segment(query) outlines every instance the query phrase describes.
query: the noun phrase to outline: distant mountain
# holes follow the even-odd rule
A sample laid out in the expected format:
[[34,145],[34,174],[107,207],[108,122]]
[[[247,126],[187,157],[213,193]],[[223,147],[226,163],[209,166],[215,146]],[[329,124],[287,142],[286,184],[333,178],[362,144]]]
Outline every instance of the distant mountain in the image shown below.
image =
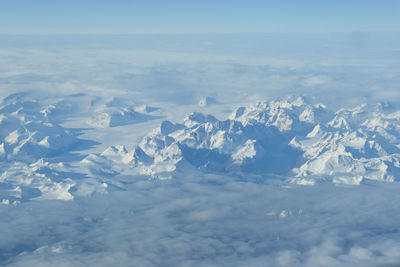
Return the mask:
[[400,111],[386,113],[383,105],[379,104],[374,107],[362,105],[352,109],[342,109],[336,112],[332,120],[324,124],[317,124],[312,131],[305,136],[296,137],[291,141],[290,145],[303,151],[303,157],[307,161],[295,170],[296,176],[294,180],[299,183],[313,183],[317,180],[313,177],[329,178],[338,183],[345,183],[358,184],[364,179],[388,181],[393,181],[400,178]]
[[[137,123],[155,116],[149,114],[156,109],[145,106],[137,107],[117,99],[103,105],[100,100],[88,108],[77,107],[83,103],[94,103],[89,96],[75,96],[47,103],[30,99],[29,96],[17,94],[4,99],[0,106],[0,201],[11,203],[29,199],[72,199],[76,196],[90,195],[94,192],[105,192],[111,188],[123,187],[123,180],[137,175],[159,179],[169,179],[179,174],[194,175],[199,172],[228,174],[246,179],[249,175],[266,178],[276,176],[284,178],[291,183],[312,185],[325,181],[348,184],[361,184],[365,179],[392,182],[400,179],[400,111],[381,103],[374,106],[361,105],[351,109],[341,109],[333,114],[322,104],[312,105],[301,97],[269,102],[259,102],[253,105],[238,108],[225,120],[220,120],[213,116],[195,112],[186,116],[182,123],[175,123],[165,120],[156,128],[143,137],[140,142],[126,145],[115,145],[98,154],[76,153],[77,149],[83,151],[96,142],[80,139],[81,130],[63,127],[61,123],[71,115],[86,109],[84,118],[101,118],[95,121],[99,127],[112,127]],[[118,139],[118,129],[113,136]]]
[[[33,98],[28,93],[12,94],[0,103],[0,203],[4,199],[6,203],[16,203],[23,200],[36,199],[57,199],[68,200],[73,199],[75,195],[86,195],[96,191],[104,191],[107,186],[103,181],[104,175],[92,180],[86,179],[85,169],[75,165],[84,157],[76,150],[84,150],[97,143],[91,140],[84,140],[78,137],[82,134],[82,129],[62,127],[63,122],[82,112],[86,115],[92,115],[88,121],[96,127],[106,128],[142,122],[157,117],[148,114],[158,109],[146,105],[136,106],[115,98],[105,103],[99,98],[86,95],[72,95],[55,99],[48,99],[42,102]],[[109,172],[113,171],[110,166]]]
[[23,199],[59,199],[68,200],[74,198],[68,191],[76,183],[65,174],[69,171],[63,162],[54,161],[57,157],[68,155],[72,148],[83,145],[83,140],[78,138],[79,131],[62,127],[57,122],[56,116],[59,116],[65,106],[60,102],[53,105],[43,105],[37,101],[27,100],[21,95],[7,97],[0,105],[0,196],[9,201],[15,203]]
[[146,114],[135,111],[133,107],[120,107],[118,108],[114,107],[110,107],[96,113],[86,121],[91,126],[97,128],[106,128],[119,126],[137,123],[147,121],[156,117]]
[[133,150],[129,151],[124,147],[110,147],[100,155],[92,155],[84,160],[88,164],[95,157],[98,162],[109,162],[110,167],[124,165],[119,170],[133,174],[142,174],[161,179],[171,178],[175,172],[199,171],[210,172],[219,172],[243,175],[247,173],[264,175],[275,174],[290,177],[292,182],[303,184],[314,184],[319,181],[330,180],[336,183],[358,184],[364,179],[394,181],[400,174],[400,141],[400,111],[389,112],[382,104],[372,107],[362,105],[353,109],[342,109],[333,114],[327,111],[325,105],[311,105],[300,97],[280,101],[260,102],[250,106],[237,108],[230,116],[228,120],[221,121],[212,116],[199,113],[192,113],[185,118],[183,123],[177,124],[164,120],[160,126],[145,136]]
[[69,149],[73,145],[79,143],[78,132],[59,126],[52,118],[53,110],[57,107],[52,105],[46,106],[42,106],[38,101],[21,100],[17,99],[12,102],[9,98],[0,105],[0,157],[4,160],[12,160],[25,158],[26,161],[36,160],[42,157],[52,154],[58,154]]

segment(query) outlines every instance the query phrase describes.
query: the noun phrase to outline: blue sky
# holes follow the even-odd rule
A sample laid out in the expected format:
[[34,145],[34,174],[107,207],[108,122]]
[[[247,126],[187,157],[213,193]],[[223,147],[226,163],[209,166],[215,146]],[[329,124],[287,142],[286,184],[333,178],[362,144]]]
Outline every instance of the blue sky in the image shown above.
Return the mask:
[[249,33],[272,32],[342,32],[365,31],[398,31],[400,27],[400,1],[390,0],[373,1],[369,0],[322,0],[318,1],[314,0],[295,1],[285,0],[275,1],[245,0],[206,0],[202,1],[164,0],[129,1],[125,0],[87,0],[83,1],[73,0],[0,0],[0,33],[13,34],[91,33],[98,34],[115,33],[119,34],[130,33],[150,34],[155,33],[167,34],[184,33],[233,33],[240,32]]

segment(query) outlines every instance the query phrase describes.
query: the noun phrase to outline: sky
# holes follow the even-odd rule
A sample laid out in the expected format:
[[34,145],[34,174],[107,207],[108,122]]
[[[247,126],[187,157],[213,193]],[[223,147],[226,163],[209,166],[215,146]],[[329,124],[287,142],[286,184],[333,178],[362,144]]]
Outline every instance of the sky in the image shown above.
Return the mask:
[[393,31],[397,31],[400,27],[400,2],[393,0],[374,1],[370,0],[353,0],[349,1],[341,0],[328,0],[324,1],[310,0],[299,1],[291,0],[270,1],[254,0],[243,1],[237,0],[223,0],[215,1],[211,0],[197,1],[171,0],[167,1],[159,0],[140,1],[116,0],[111,1],[101,0],[62,0],[58,1],[48,0],[0,0],[0,34],[185,34],[230,33],[321,32]]

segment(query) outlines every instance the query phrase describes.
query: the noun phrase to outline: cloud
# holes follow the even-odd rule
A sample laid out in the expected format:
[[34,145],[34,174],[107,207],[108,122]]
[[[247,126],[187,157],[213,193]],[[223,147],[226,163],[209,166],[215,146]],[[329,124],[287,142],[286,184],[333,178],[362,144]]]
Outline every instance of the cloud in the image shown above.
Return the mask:
[[[53,38],[46,47],[42,44],[47,37],[30,37],[29,42],[14,40],[8,41],[9,45],[0,46],[0,58],[2,62],[0,66],[0,95],[29,90],[44,93],[52,91],[67,93],[77,93],[84,92],[104,95],[108,94],[126,95],[148,104],[160,102],[181,106],[185,104],[193,105],[204,96],[217,94],[221,102],[229,104],[248,102],[291,94],[302,94],[317,98],[319,101],[350,106],[364,102],[390,99],[398,95],[399,72],[398,55],[393,49],[393,39],[381,37],[380,42],[370,44],[367,50],[359,51],[348,43],[348,36],[278,36],[253,36],[241,37],[227,36],[218,38],[211,36],[190,37],[178,36],[173,38],[151,37],[122,37],[111,40],[99,37],[88,38],[68,37]],[[297,46],[306,44],[310,46],[305,49]],[[204,45],[212,41],[214,46]],[[313,44],[306,38],[312,38]],[[126,40],[123,44],[119,40]]]
[[[193,177],[178,177],[174,180],[164,181],[155,181],[136,178],[126,185],[123,191],[117,190],[106,195],[100,194],[85,198],[78,198],[70,202],[47,201],[22,203],[17,209],[9,205],[0,205],[1,212],[6,215],[1,218],[2,239],[0,243],[1,261],[12,266],[43,266],[55,264],[70,266],[74,264],[104,266],[115,265],[156,266],[185,265],[190,266],[219,266],[223,265],[238,266],[294,266],[351,266],[356,263],[375,264],[400,261],[398,228],[400,219],[398,206],[390,204],[399,200],[397,184],[385,184],[363,185],[359,187],[341,187],[329,185],[318,187],[280,187],[266,180],[262,182],[237,180],[231,177],[216,175],[205,175]],[[285,210],[288,216],[278,216]]]

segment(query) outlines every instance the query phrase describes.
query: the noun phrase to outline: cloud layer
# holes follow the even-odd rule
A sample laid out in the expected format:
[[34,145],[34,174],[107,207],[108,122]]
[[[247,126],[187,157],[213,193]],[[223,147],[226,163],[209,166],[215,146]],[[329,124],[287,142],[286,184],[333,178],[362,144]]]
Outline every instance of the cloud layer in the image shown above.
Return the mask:
[[233,266],[351,266],[357,264],[395,263],[400,261],[400,254],[398,206],[393,204],[399,201],[398,184],[368,184],[357,187],[341,187],[329,185],[316,187],[281,187],[272,182],[265,184],[250,178],[245,181],[236,180],[231,177],[208,175],[201,177],[181,177],[167,181],[149,181],[138,178],[129,182],[123,190],[116,190],[106,195],[96,195],[90,198],[80,198],[70,202],[48,201],[24,203],[17,209],[11,205],[0,205],[1,213],[6,215],[1,218],[2,239],[0,244],[2,262],[15,266],[73,266],[95,265],[100,266],[118,265],[151,266]]

